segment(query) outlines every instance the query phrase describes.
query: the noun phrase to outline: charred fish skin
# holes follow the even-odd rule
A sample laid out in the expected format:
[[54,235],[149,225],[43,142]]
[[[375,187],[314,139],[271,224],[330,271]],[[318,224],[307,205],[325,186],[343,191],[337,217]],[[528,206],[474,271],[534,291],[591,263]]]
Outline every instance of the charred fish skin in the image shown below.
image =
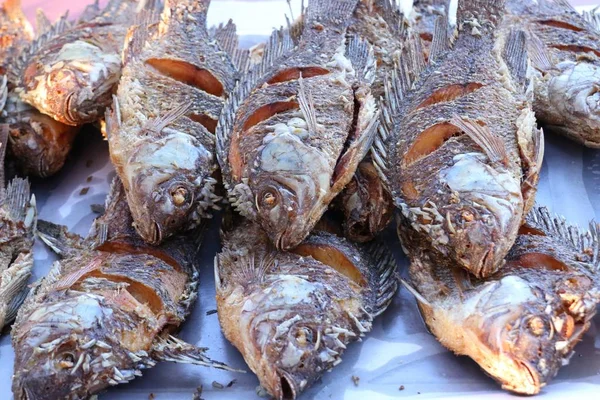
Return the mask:
[[600,110],[598,103],[597,87],[600,82],[600,49],[598,45],[600,41],[600,26],[598,17],[591,13],[580,14],[565,0],[522,1],[508,0],[507,7],[510,14],[504,25],[504,29],[517,26],[528,32],[528,47],[532,57],[532,64],[536,71],[534,110],[540,122],[551,131],[559,133],[587,147],[600,148]]
[[398,285],[393,257],[382,247],[373,246],[371,255],[347,241],[332,234],[321,232],[312,235],[290,253],[276,250],[271,244],[267,234],[257,224],[246,221],[224,234],[224,248],[215,261],[215,276],[217,288],[217,306],[219,319],[224,335],[242,354],[248,365],[257,375],[262,386],[276,399],[295,399],[327,371],[338,365],[347,346],[371,330],[373,318],[383,312],[392,299]]
[[69,233],[65,227],[39,222],[39,236],[63,258],[54,263],[48,275],[35,284],[19,313],[12,331],[12,341],[15,352],[15,361],[12,391],[15,399],[85,399],[109,387],[127,382],[140,375],[143,369],[153,367],[158,361],[172,361],[226,367],[207,359],[202,350],[170,336],[169,332],[177,328],[189,313],[198,293],[198,274],[195,257],[200,236],[177,237],[160,247],[149,247],[139,238],[131,226],[131,220],[122,185],[115,179],[108,199],[105,214],[97,220],[86,239]]
[[514,31],[507,37],[498,35],[496,28],[502,20],[504,5],[502,1],[467,0],[459,2],[458,17],[458,36],[451,49],[445,17],[438,18],[428,64],[424,65],[420,40],[414,33],[408,43],[400,65],[387,86],[381,128],[373,149],[373,157],[394,199],[396,205],[411,222],[415,232],[443,257],[449,257],[478,277],[489,276],[497,270],[514,241],[523,216],[533,204],[543,156],[542,132],[537,129],[530,99],[531,87],[528,73],[524,32]]
[[124,69],[112,110],[107,115],[107,127],[111,160],[124,184],[137,231],[147,243],[158,244],[180,230],[191,229],[200,224],[202,218],[210,217],[209,209],[218,208],[219,197],[213,192],[216,181],[213,176],[218,166],[215,157],[215,127],[226,98],[233,89],[238,78],[238,72],[230,57],[209,34],[206,27],[206,16],[210,1],[187,0],[183,1],[167,1],[159,22],[146,21],[137,26],[129,35],[124,55]]
[[[32,253],[33,241],[33,234],[36,224],[36,205],[35,196],[30,195],[29,183],[26,179],[14,178],[5,189],[4,184],[4,165],[8,136],[7,128],[4,124],[0,129],[0,182],[1,186],[0,195],[0,332],[14,320],[18,310],[28,292],[27,285],[33,266],[33,257]],[[7,84],[5,77],[0,86],[0,111],[4,106],[4,101],[6,100]]]
[[249,72],[226,104],[217,127],[217,155],[231,203],[242,215],[261,224],[277,248],[290,249],[300,243],[309,233],[335,197],[351,179],[359,163],[367,153],[378,125],[378,109],[369,87],[374,77],[375,66],[369,44],[354,36],[347,45],[345,35],[358,0],[328,0],[324,1],[309,1],[307,13],[303,18],[303,33],[296,46],[288,31],[274,31],[265,50],[262,61]]
[[84,18],[73,25],[66,22],[58,25],[35,40],[23,51],[18,64],[19,79],[17,83],[17,92],[23,100],[54,119],[67,125],[76,126],[94,122],[102,117],[105,109],[111,103],[113,90],[118,82],[121,71],[121,61],[120,57],[126,33],[137,12],[145,7],[146,3],[154,3],[149,0],[111,0],[105,9],[96,13],[90,12],[85,13]]
[[416,246],[404,221],[400,224],[399,233],[404,246],[411,249],[409,271],[422,314],[430,330],[442,344],[459,355],[467,355],[476,361],[486,373],[499,382],[505,390],[521,394],[537,394],[557,373],[560,367],[567,364],[574,351],[574,347],[588,329],[600,299],[600,283],[598,272],[600,251],[598,237],[600,226],[591,224],[591,231],[584,232],[566,224],[565,219],[552,217],[545,208],[533,208],[513,247],[506,257],[506,264],[500,272],[485,279],[476,279],[455,265],[445,265],[431,258],[428,250]]

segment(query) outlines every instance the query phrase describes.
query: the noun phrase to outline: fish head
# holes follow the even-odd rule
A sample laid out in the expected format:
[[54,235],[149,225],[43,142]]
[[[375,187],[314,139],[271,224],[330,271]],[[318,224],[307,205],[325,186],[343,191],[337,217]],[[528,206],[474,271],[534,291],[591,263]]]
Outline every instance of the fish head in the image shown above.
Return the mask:
[[33,105],[42,112],[63,123],[75,126],[96,121],[105,108],[111,102],[113,89],[120,79],[121,62],[118,52],[106,51],[95,45],[86,41],[79,40],[65,45],[56,53],[47,54],[48,60],[43,58],[35,60],[25,67],[19,91],[23,100]]
[[[325,279],[313,281],[294,275],[282,275],[261,291],[256,291],[245,298],[240,321],[240,331],[246,346],[251,349],[250,365],[257,374],[262,385],[277,399],[294,399],[321,376],[323,372],[330,369],[340,361],[340,354],[345,350],[345,344],[357,337],[349,326],[347,314],[340,303],[331,300],[334,296]],[[340,288],[339,292],[342,297],[348,294]]]
[[[485,277],[496,272],[517,236],[523,213],[524,205],[519,179],[509,171],[501,168],[487,165],[485,155],[478,153],[468,153],[454,157],[454,164],[441,171],[441,180],[454,197],[448,205],[427,218],[442,229],[430,229],[429,234],[433,236],[433,241],[449,248],[450,255],[463,267],[479,277]],[[433,207],[427,208],[432,213]]]
[[576,62],[567,61],[557,64],[558,73],[551,78],[548,87],[548,94],[549,108],[560,115],[562,121],[556,124],[550,123],[551,129],[555,129],[590,147],[600,147],[600,66],[594,63],[581,61]]
[[292,134],[283,134],[269,140],[259,149],[254,169],[250,173],[249,185],[252,189],[257,219],[272,241],[278,249],[288,250],[299,244],[310,232],[327,207],[326,197],[329,193],[332,169],[328,164],[326,155],[320,151],[305,144]]
[[13,394],[17,400],[36,400],[64,398],[85,398],[109,385],[109,381],[115,375],[114,366],[121,366],[118,344],[108,341],[103,327],[109,329],[112,311],[99,296],[84,294],[64,300],[59,300],[34,310],[13,334],[15,342],[15,358],[13,382]]
[[124,169],[123,181],[127,191],[127,197],[136,230],[147,243],[158,244],[181,229],[192,229],[199,221],[199,212],[205,208],[204,201],[210,201],[210,195],[201,198],[203,191],[212,191],[215,180],[208,176],[214,169],[214,158],[194,137],[181,133],[176,133],[159,140],[142,142],[128,161]]

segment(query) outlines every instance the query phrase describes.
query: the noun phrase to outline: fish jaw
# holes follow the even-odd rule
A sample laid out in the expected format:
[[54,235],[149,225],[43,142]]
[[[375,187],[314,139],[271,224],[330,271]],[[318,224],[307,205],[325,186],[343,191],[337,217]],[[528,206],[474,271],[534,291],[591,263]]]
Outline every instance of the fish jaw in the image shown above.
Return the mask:
[[214,168],[213,156],[202,146],[196,143],[196,139],[181,133],[174,134],[154,142],[142,142],[125,165],[121,176],[127,192],[127,197],[136,230],[145,241],[151,244],[159,244],[164,240],[183,228],[190,229],[196,226],[205,207],[202,203],[204,190],[212,191],[214,180],[208,176]]
[[328,164],[324,155],[318,150],[305,145],[301,140],[290,134],[285,134],[272,138],[265,138],[266,143],[258,151],[258,168],[252,170],[250,177],[250,186],[253,191],[258,220],[278,249],[288,250],[299,244],[310,232],[327,208],[332,169]]
[[110,51],[105,51],[99,47],[84,41],[80,40],[64,45],[54,59],[52,64],[48,66],[38,61],[31,63],[25,70],[22,85],[18,90],[22,99],[35,107],[43,113],[65,124],[75,126],[96,121],[110,103],[113,89],[120,79],[121,61],[119,55]]
[[556,124],[551,123],[552,128],[589,147],[600,148],[600,68],[596,65],[591,63],[566,61],[557,65],[559,73],[551,77],[548,82],[547,97],[549,108],[559,116],[549,116],[550,122],[557,120]]
[[458,263],[478,277],[486,277],[496,272],[515,239],[521,222],[524,205],[520,185],[511,173],[501,168],[495,168],[486,164],[484,156],[477,153],[469,153],[454,157],[455,164],[441,171],[441,179],[457,198],[458,202],[445,207],[441,214],[447,218],[443,224],[448,236],[451,252]]

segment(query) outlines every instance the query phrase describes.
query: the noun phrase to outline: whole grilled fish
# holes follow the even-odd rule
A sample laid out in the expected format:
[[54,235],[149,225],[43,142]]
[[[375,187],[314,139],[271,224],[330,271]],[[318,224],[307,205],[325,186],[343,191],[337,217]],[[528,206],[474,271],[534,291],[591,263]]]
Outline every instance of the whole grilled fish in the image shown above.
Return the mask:
[[[63,124],[40,112],[33,107],[21,100],[19,96],[14,90],[17,79],[16,67],[18,56],[22,50],[28,46],[33,38],[32,27],[22,12],[19,1],[7,1],[0,10],[0,20],[4,32],[1,47],[2,70],[9,76],[8,84],[9,92],[4,111],[0,119],[0,123],[8,124],[9,134],[9,152],[11,159],[24,174],[46,177],[56,172],[63,166],[66,157],[70,150],[78,128]],[[53,28],[43,13],[38,10],[38,37]],[[66,18],[62,18],[53,29],[63,29],[59,27],[67,23]]]
[[64,124],[75,126],[94,122],[103,117],[105,109],[110,103],[121,72],[121,61],[120,57],[126,33],[137,12],[154,1],[148,0],[111,0],[103,11],[94,12],[88,9],[81,20],[74,24],[59,24],[32,42],[22,53],[17,68],[18,77],[17,90],[22,100],[30,104],[43,113]]
[[432,42],[435,29],[435,22],[440,16],[444,16],[448,17],[450,5],[450,0],[415,0],[413,3],[413,13],[411,17],[413,21],[414,27],[422,41],[425,58],[428,59],[430,47]]
[[186,0],[182,1],[167,1],[159,23],[143,22],[129,35],[124,55],[123,73],[112,109],[107,115],[107,129],[111,159],[123,182],[137,231],[147,243],[157,244],[178,231],[195,227],[203,217],[209,217],[209,210],[219,199],[214,192],[216,181],[213,176],[217,168],[214,133],[218,118],[226,98],[235,85],[238,72],[229,56],[209,34],[206,27],[206,16],[210,0]]
[[335,206],[344,214],[343,227],[344,237],[356,242],[366,242],[373,239],[389,225],[393,215],[394,203],[371,160],[368,159],[360,163],[353,178],[335,201]]
[[[438,18],[428,64],[424,67],[419,37],[410,39],[400,65],[387,88],[380,135],[373,147],[375,160],[389,186],[396,205],[411,222],[415,232],[444,258],[448,257],[480,278],[496,272],[513,243],[524,215],[532,205],[543,156],[542,133],[536,128],[535,119],[527,93],[530,89],[527,77],[527,57],[524,32],[513,31],[509,36],[497,35],[497,28],[502,19],[504,1],[478,0],[459,1],[458,16],[458,38],[450,49],[447,24],[444,17]],[[412,71],[418,79],[413,80],[408,71]]]
[[597,88],[600,83],[600,20],[589,13],[585,17],[580,14],[565,0],[507,0],[507,7],[510,14],[503,25],[505,30],[517,27],[528,32],[528,48],[531,55],[532,64],[536,71],[534,108],[537,118],[545,127],[562,134],[588,147],[600,148],[600,108]]
[[503,389],[522,394],[535,394],[555,376],[560,367],[567,364],[575,346],[587,331],[600,299],[600,248],[599,239],[600,225],[593,225],[590,232],[581,233],[562,219],[552,218],[545,208],[532,210],[513,247],[507,255],[503,270],[485,279],[476,279],[451,262],[440,262],[411,237],[411,228],[399,227],[399,234],[411,257],[410,276],[415,289],[422,314],[430,330],[443,345],[458,354],[470,356],[493,378],[501,384]]
[[[1,125],[0,130],[0,282],[0,331],[14,320],[18,310],[28,292],[27,285],[33,265],[33,258],[32,254],[33,238],[36,222],[36,204],[34,195],[30,195],[29,181],[19,178],[14,178],[5,189],[4,184],[4,162],[6,151],[8,134],[6,125]],[[0,111],[6,98],[6,78],[0,88]]]
[[188,344],[168,335],[180,325],[189,313],[198,293],[198,272],[196,268],[197,239],[193,237],[178,237],[160,247],[148,247],[136,234],[131,225],[131,218],[121,183],[115,179],[107,201],[106,213],[96,221],[87,239],[68,233],[65,227],[39,222],[40,237],[63,258],[54,263],[48,275],[33,286],[31,293],[20,310],[12,332],[15,360],[12,390],[16,400],[71,399],[86,399],[105,388],[130,381],[141,374],[142,369],[153,367],[158,361],[170,361],[226,368],[223,364],[213,362],[204,355],[204,350]]
[[217,154],[230,200],[238,211],[264,228],[278,249],[290,249],[300,243],[309,233],[333,199],[352,178],[359,162],[364,158],[370,146],[378,124],[378,110],[368,84],[373,78],[374,61],[368,44],[354,36],[347,45],[345,35],[358,0],[310,0],[303,21],[303,30],[296,47],[287,30],[274,33],[266,47],[262,61],[250,71],[224,108],[217,129]]
[[326,372],[341,362],[341,355],[347,346],[371,330],[373,318],[383,312],[391,301],[398,286],[393,258],[384,247],[373,245],[370,253],[364,248],[359,248],[344,239],[325,232],[314,233],[291,252],[278,251],[272,246],[266,233],[255,223],[245,221],[223,234],[224,248],[215,261],[215,272],[218,316],[224,335],[242,354],[248,365],[257,375],[262,386],[276,399],[294,399]]

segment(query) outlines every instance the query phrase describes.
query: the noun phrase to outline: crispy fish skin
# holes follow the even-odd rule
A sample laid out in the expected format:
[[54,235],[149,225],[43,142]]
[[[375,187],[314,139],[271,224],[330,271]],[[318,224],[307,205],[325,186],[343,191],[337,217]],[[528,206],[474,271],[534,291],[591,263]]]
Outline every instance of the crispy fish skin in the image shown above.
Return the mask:
[[180,325],[188,314],[197,296],[199,275],[196,266],[197,239],[178,237],[160,247],[151,247],[144,244],[131,227],[131,218],[121,184],[116,179],[108,197],[105,215],[96,221],[87,239],[68,233],[65,227],[40,222],[40,237],[63,258],[54,263],[48,275],[34,285],[32,291],[20,311],[12,331],[12,337],[15,359],[12,391],[15,399],[85,399],[108,387],[127,382],[141,375],[141,370],[152,367],[159,361],[172,361],[225,367],[208,359],[200,349],[172,337],[168,334]]
[[[537,129],[529,97],[530,87],[527,77],[527,59],[524,33],[515,31],[508,36],[498,35],[496,28],[502,19],[503,1],[468,0],[459,2],[458,19],[458,37],[450,51],[447,24],[442,17],[438,19],[428,65],[424,68],[419,38],[410,39],[400,66],[393,76],[387,88],[380,134],[373,147],[374,158],[392,194],[396,205],[412,223],[413,228],[442,258],[449,257],[476,276],[485,277],[496,272],[515,239],[523,217],[533,203],[543,152],[542,132]],[[416,81],[405,71],[412,71],[417,77]]]
[[246,217],[261,224],[277,248],[290,249],[300,243],[309,233],[335,197],[351,179],[359,163],[368,151],[377,127],[377,106],[369,88],[375,66],[368,43],[353,37],[347,45],[345,35],[358,0],[309,1],[307,13],[303,18],[303,32],[296,47],[288,31],[276,32],[272,35],[261,62],[251,70],[225,107],[217,128],[217,154],[230,200],[234,207]]
[[517,26],[529,32],[528,45],[532,60],[532,64],[536,70],[534,110],[538,119],[544,126],[588,147],[600,148],[600,109],[597,88],[600,83],[600,20],[592,14],[581,15],[565,0],[520,1],[507,0],[507,8],[510,14],[504,24],[504,30]]
[[125,52],[123,73],[112,109],[107,115],[107,127],[111,160],[124,184],[136,229],[146,242],[156,244],[180,230],[190,229],[198,225],[203,217],[210,217],[209,211],[221,199],[213,192],[216,181],[213,176],[217,168],[214,131],[220,113],[226,98],[235,85],[238,73],[229,56],[207,32],[206,17],[210,1],[187,0],[183,1],[167,1],[159,23],[142,23],[129,34]]
[[[0,234],[0,331],[14,320],[18,310],[28,292],[27,285],[33,266],[33,258],[32,254],[33,238],[36,222],[36,205],[35,196],[30,195],[29,181],[19,178],[14,178],[5,189],[4,184],[4,165],[8,136],[7,128],[4,124],[0,129]],[[7,90],[6,81],[4,77],[0,90],[0,112],[3,107]]]
[[369,159],[360,163],[353,178],[335,201],[335,206],[343,212],[344,218],[343,225],[344,237],[356,242],[367,242],[372,240],[390,224],[394,211],[394,203],[371,160]]
[[68,125],[76,126],[94,122],[103,116],[105,109],[111,103],[113,90],[118,83],[121,71],[121,61],[120,57],[126,33],[136,14],[149,0],[111,0],[103,11],[87,16],[73,25],[67,23],[66,19],[32,42],[23,52],[18,68],[17,92],[23,100],[54,119]]
[[224,234],[224,248],[215,261],[215,272],[218,316],[224,335],[242,354],[248,365],[257,375],[262,386],[276,399],[295,399],[323,375],[341,362],[341,355],[347,346],[371,330],[373,318],[383,312],[391,301],[398,285],[393,258],[385,248],[373,246],[370,253],[337,236],[323,232],[314,233],[290,253],[274,249],[266,233],[255,223],[245,221]]
[[485,372],[500,383],[503,389],[520,394],[537,394],[557,373],[560,367],[567,364],[576,345],[587,331],[600,299],[600,280],[598,274],[600,255],[598,236],[600,226],[592,224],[590,232],[581,232],[576,228],[567,225],[563,219],[551,217],[545,208],[535,208],[530,213],[501,271],[485,279],[476,279],[453,263],[442,263],[432,258],[429,250],[416,244],[403,220],[399,225],[399,235],[404,245],[409,251],[411,261],[409,273],[416,292],[423,317],[430,330],[442,344],[459,355],[467,355],[479,364]]

